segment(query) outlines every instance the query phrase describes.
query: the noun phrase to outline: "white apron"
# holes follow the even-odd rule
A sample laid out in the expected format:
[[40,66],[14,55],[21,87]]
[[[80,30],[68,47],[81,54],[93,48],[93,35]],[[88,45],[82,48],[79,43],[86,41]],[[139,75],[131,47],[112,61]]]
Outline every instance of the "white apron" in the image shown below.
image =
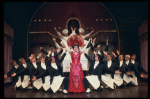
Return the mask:
[[[71,57],[68,51],[66,53],[66,57],[65,55],[63,62],[62,60],[63,72],[70,72],[70,69]],[[63,48],[64,53],[63,51],[64,54],[66,49],[67,48]],[[62,55],[63,55],[63,54],[62,53]]]
[[131,71],[131,72],[133,76],[134,78],[135,76],[135,82],[131,77],[131,81],[134,85],[138,85],[138,83],[137,78],[134,71]]
[[[63,71],[64,72],[70,72],[70,66],[71,60],[69,59],[65,59],[62,61]],[[68,57],[70,56],[65,56]]]
[[108,86],[112,89],[114,89],[114,79],[112,79],[111,74],[104,73],[106,74],[101,76],[102,77],[102,81]]
[[90,76],[86,76],[86,77],[89,82],[94,88],[95,89],[96,89],[100,86],[100,82],[98,76],[99,75],[92,75]]
[[130,77],[126,74],[124,74],[123,79],[126,83],[129,83],[131,81],[131,77]]
[[60,75],[58,76],[54,76],[52,84],[50,86],[53,92],[55,93],[60,87],[65,77],[63,77]]
[[50,87],[50,76],[45,76],[45,83],[43,84],[43,88],[46,92]]
[[24,75],[24,79],[22,83],[22,87],[25,88],[29,85],[27,84],[30,79],[30,76],[28,75]]
[[37,80],[33,81],[33,86],[39,90],[42,86],[43,85],[42,80],[42,78],[38,78],[40,79],[35,79]]
[[123,79],[122,79],[120,74],[114,74],[114,82],[117,86],[121,86],[123,83]]
[[82,69],[86,71],[88,70],[88,59],[85,57],[84,53],[82,53],[80,58],[81,66],[82,64]]
[[19,75],[18,80],[16,83],[15,87],[18,87],[22,85],[21,79],[21,75],[20,77]]

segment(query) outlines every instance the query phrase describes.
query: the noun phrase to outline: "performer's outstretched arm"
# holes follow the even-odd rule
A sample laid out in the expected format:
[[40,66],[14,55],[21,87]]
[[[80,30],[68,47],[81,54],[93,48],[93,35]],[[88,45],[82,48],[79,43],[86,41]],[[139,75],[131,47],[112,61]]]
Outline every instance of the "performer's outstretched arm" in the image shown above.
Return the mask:
[[56,28],[55,30],[60,38],[62,37],[61,33],[59,31],[58,32]]
[[56,38],[53,38],[53,40],[55,43],[56,48],[60,48],[60,45],[56,42]]
[[90,38],[89,40],[81,51],[82,52],[84,52],[90,41]]
[[[46,69],[46,70],[37,75],[36,74],[36,79],[38,79],[45,75],[47,72],[48,74],[48,69]],[[48,67],[47,66],[47,68],[48,68]]]
[[66,55],[66,51],[62,56],[60,60],[59,59],[59,63],[61,63]]
[[94,32],[94,30],[92,30],[92,31],[84,36],[82,36],[83,38],[84,39],[89,36],[92,35],[90,34]]
[[109,48],[108,43],[108,38],[106,41],[106,49],[105,47],[104,51],[108,51]]
[[133,68],[134,72],[136,72],[140,77],[141,74],[134,65]]
[[149,73],[145,71],[140,65],[140,63],[138,63],[138,68],[143,72],[146,74],[147,74]]
[[70,49],[62,37],[61,39],[67,49],[68,52],[70,53],[71,52]]
[[9,72],[4,75],[8,76],[5,78],[10,77],[14,70],[16,70],[14,66],[13,66]]
[[91,45],[91,50],[94,51],[94,48],[91,42],[90,47]]
[[84,52],[85,57],[91,62],[89,63],[92,63],[92,59],[85,53]]
[[60,48],[60,46],[56,41],[55,44],[56,48]]
[[40,47],[40,49],[43,53],[47,55],[49,53],[45,51],[44,51],[42,47]]

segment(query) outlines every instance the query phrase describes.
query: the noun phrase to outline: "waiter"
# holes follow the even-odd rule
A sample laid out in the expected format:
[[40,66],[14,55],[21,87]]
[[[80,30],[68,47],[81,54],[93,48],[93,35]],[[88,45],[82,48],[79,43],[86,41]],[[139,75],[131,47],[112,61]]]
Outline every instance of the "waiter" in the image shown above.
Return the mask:
[[[10,77],[11,75],[19,66],[15,60],[12,60],[11,64],[13,65],[13,66],[9,72],[4,75],[4,78]],[[15,87],[16,90],[20,90],[21,84],[21,76],[19,76],[18,78],[17,76],[17,81]]]
[[[101,59],[102,62],[104,58],[104,55],[103,50],[100,50],[100,44],[98,44],[97,47],[96,51],[97,53],[98,54],[102,56]],[[109,48],[108,43],[108,38],[106,41],[106,49],[105,47],[104,51],[108,51]],[[95,39],[91,45],[91,50],[94,51],[94,47],[93,47],[95,44],[96,37]],[[93,58],[95,57],[94,55]]]
[[[134,79],[133,75],[129,75],[127,74],[128,70],[127,66],[124,62],[123,59],[124,59],[123,55],[118,54],[120,55],[119,56],[114,53],[113,51],[112,53],[116,60],[118,69],[123,73],[119,74],[114,74],[114,81],[116,85],[122,88],[126,87],[125,86],[125,83],[124,85],[123,80],[124,74],[128,75],[128,76],[133,78],[135,81],[135,77]],[[119,57],[119,60],[118,58]]]
[[[42,55],[42,58],[41,56],[39,60],[41,61],[39,62],[37,62],[37,69],[34,74],[32,80],[33,81],[37,80],[36,77],[39,78],[41,77],[38,77],[38,75],[46,71],[47,67],[49,67],[50,66],[48,61],[45,61],[45,59]],[[47,91],[50,87],[50,77],[49,73],[47,73],[43,76],[41,76],[43,85],[42,86],[44,91]]]
[[[17,87],[21,85],[23,90],[24,91],[25,91],[28,85],[26,84],[29,82],[26,82],[30,79],[29,74],[27,71],[26,73],[22,74],[20,74],[21,78],[21,81],[18,81],[16,84]],[[17,69],[15,70],[14,71],[12,75],[11,76],[13,77],[17,75],[15,74],[27,68],[27,64],[30,62],[25,61],[25,59],[24,58],[20,58],[19,61],[21,63]],[[30,60],[29,58],[28,61]],[[17,76],[19,76],[18,74]]]
[[[63,71],[62,71],[65,77],[69,77],[70,69],[70,63],[72,62],[71,57],[68,51],[66,52],[66,56],[65,56],[63,61],[62,62]],[[66,48],[63,43],[61,40],[61,42],[63,53],[62,51],[61,56],[65,53],[66,49]],[[59,44],[57,43],[55,38],[53,38],[54,43],[55,41],[56,48],[61,48]]]
[[31,62],[29,63],[28,63],[26,68],[17,73],[14,73],[13,76],[25,74],[29,74],[28,75],[24,83],[23,82],[24,87],[26,87],[30,85],[30,84],[33,85],[33,90],[35,91],[39,90],[42,86],[43,85],[42,80],[40,77],[38,80],[37,80],[33,82],[32,81],[32,77],[35,72],[37,68],[37,64],[35,56],[33,56],[30,58]]

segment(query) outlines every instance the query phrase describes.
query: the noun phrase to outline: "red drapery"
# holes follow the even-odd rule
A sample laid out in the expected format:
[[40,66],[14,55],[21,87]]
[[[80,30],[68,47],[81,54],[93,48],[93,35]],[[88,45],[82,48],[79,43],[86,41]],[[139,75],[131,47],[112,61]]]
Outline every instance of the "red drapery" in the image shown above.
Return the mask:
[[144,70],[148,72],[148,40],[143,40],[145,41],[140,42],[140,47],[141,61],[141,65],[144,69]]
[[[9,41],[5,40],[4,41],[4,74],[5,74],[10,71],[10,70],[12,67],[11,63],[10,63],[12,60],[12,45]],[[4,83],[11,82],[12,82],[12,78],[11,77],[7,77],[9,78],[4,79]]]

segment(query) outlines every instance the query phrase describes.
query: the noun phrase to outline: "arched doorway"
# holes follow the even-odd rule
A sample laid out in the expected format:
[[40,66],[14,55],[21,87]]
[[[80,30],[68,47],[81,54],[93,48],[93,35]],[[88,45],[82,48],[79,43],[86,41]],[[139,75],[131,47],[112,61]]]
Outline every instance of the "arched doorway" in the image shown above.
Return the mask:
[[75,19],[70,19],[68,22],[68,26],[67,24],[68,28],[68,35],[70,35],[72,33],[71,28],[72,25],[73,29],[76,28],[76,31],[75,31],[78,35],[79,33],[79,31],[78,31],[80,27],[79,25],[79,21]]

